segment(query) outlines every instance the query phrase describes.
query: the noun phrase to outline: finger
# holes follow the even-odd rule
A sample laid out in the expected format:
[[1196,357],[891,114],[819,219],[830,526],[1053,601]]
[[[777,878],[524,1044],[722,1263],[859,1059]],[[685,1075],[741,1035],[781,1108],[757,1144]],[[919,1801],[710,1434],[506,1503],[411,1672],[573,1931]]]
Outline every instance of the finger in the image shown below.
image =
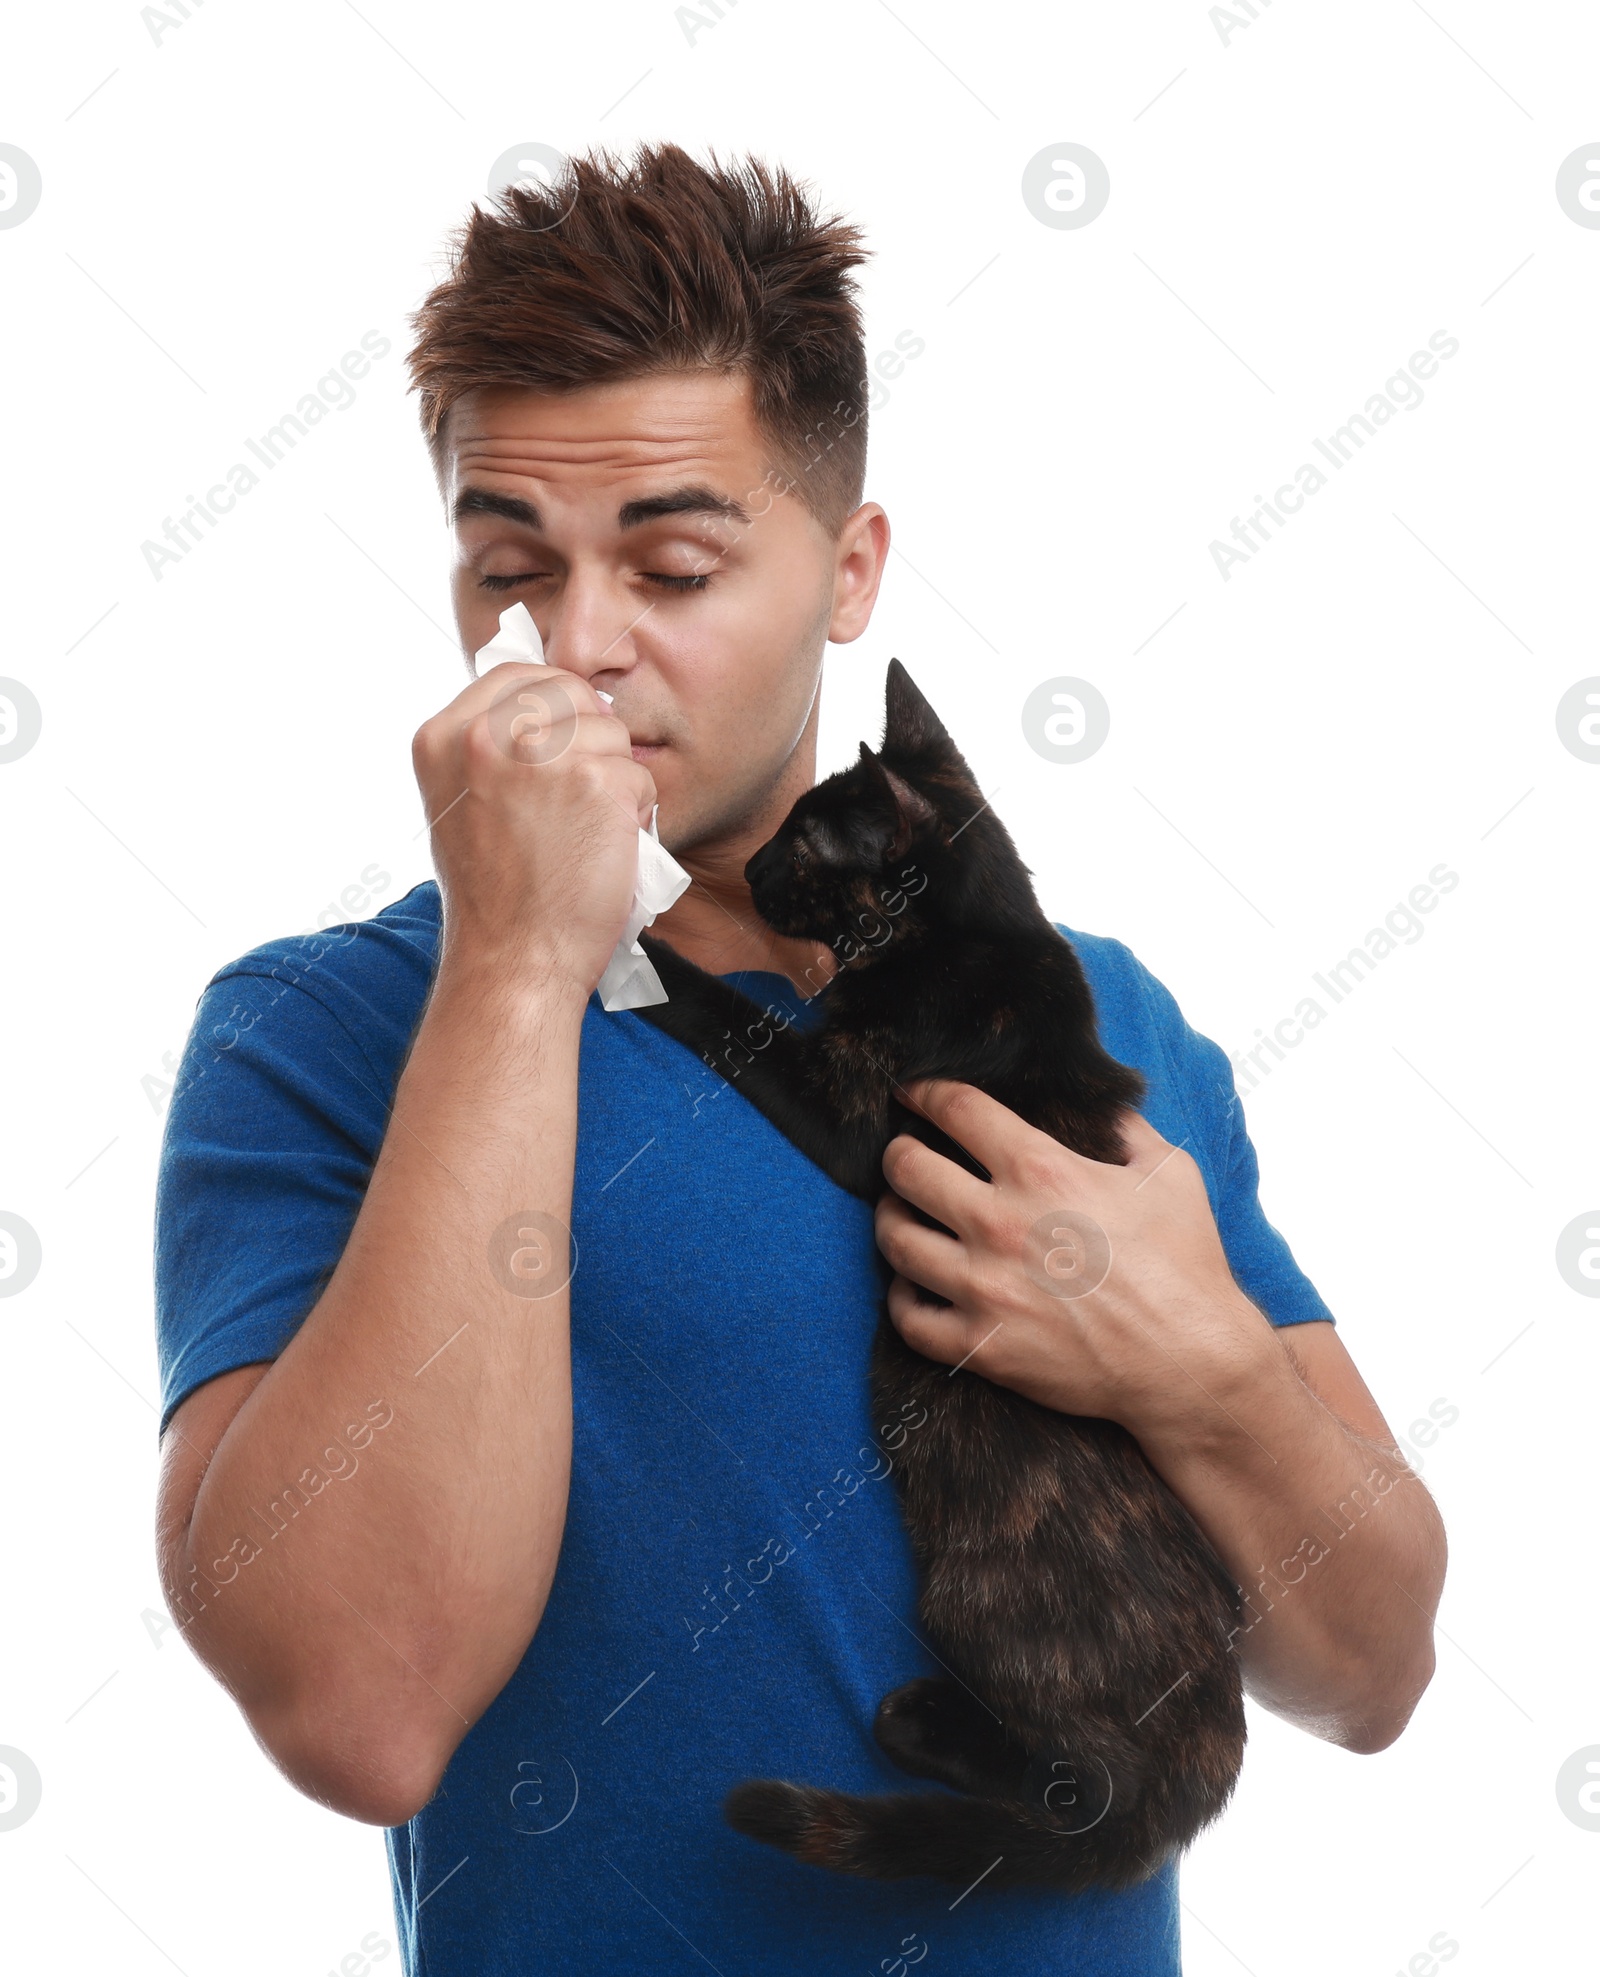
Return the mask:
[[602,708],[588,709],[580,706],[561,680],[524,675],[505,682],[499,695],[487,706],[463,721],[454,735],[434,729],[433,746],[443,745],[447,760],[459,748],[469,768],[491,769],[496,754],[518,767],[547,767],[569,756],[631,758],[631,741],[625,723]]
[[959,1305],[969,1282],[965,1248],[958,1238],[922,1224],[900,1196],[891,1190],[881,1197],[875,1211],[875,1235],[878,1248],[897,1273]]
[[978,1160],[998,1182],[1016,1184],[1017,1165],[1023,1153],[1048,1147],[1075,1162],[1085,1158],[1020,1118],[1015,1112],[977,1087],[954,1080],[928,1079],[914,1081],[902,1091],[903,1098]]
[[561,686],[541,680],[508,682],[502,694],[463,724],[463,730],[487,718],[497,740],[505,747],[516,735],[531,726],[539,738],[538,759],[552,760],[581,740],[585,753],[631,755],[631,737],[624,722],[603,707],[593,710],[577,705]]
[[[961,1311],[931,1305],[918,1298],[916,1285],[897,1275],[891,1282],[887,1295],[890,1318],[907,1345],[927,1358],[953,1368],[964,1362],[981,1371],[982,1347],[986,1342],[985,1331]],[[992,1324],[986,1329],[990,1337],[1000,1327]]]
[[894,1193],[933,1216],[959,1235],[970,1234],[981,1211],[993,1198],[991,1185],[909,1133],[894,1136],[886,1146],[880,1166]]
[[[510,662],[493,670],[507,674],[485,712],[493,712],[511,700],[519,700],[530,708],[542,708],[547,722],[559,722],[570,716],[576,720],[603,720],[625,735],[628,726],[619,713],[575,672],[562,672],[561,666],[527,666]],[[469,714],[468,721],[477,720],[477,714]],[[486,683],[493,674],[484,674]]]
[[621,720],[583,676],[552,665],[520,660],[506,660],[498,663],[477,677],[459,693],[444,711],[456,719],[469,720],[492,704],[516,684],[531,683],[559,685],[569,696],[574,707],[590,713],[604,713],[614,719]]
[[649,831],[651,817],[658,804],[658,792],[653,776],[644,764],[631,764],[636,773],[631,780],[637,829]]
[[638,829],[647,831],[652,813],[657,806],[658,794],[653,776],[645,765],[632,762],[630,756],[626,770],[621,772],[621,789],[602,788],[602,792],[613,802],[621,813],[632,816]]

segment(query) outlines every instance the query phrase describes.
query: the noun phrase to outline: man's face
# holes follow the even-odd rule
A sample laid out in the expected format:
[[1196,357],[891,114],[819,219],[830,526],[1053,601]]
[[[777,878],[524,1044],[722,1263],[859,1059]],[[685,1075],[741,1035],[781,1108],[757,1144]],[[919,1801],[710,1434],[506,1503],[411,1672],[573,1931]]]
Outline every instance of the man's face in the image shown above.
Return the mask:
[[858,509],[835,541],[786,485],[753,418],[749,378],[700,371],[665,374],[558,395],[500,388],[476,390],[454,404],[448,417],[445,495],[456,534],[455,611],[464,649],[470,656],[495,636],[500,612],[520,599],[539,627],[547,659],[609,693],[658,789],[660,837],[674,852],[721,846],[742,858],[769,834],[814,775],[816,708],[824,644],[858,637],[869,619],[887,544],[887,519],[874,503]]

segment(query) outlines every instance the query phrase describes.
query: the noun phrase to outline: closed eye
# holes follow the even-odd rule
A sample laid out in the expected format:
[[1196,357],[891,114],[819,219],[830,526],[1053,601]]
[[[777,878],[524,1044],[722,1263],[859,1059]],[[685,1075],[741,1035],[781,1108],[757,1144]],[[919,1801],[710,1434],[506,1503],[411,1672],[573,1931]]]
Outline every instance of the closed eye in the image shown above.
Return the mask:
[[[641,577],[647,582],[675,592],[701,591],[709,585],[711,578],[710,574],[694,575],[676,575],[652,572],[640,572]],[[539,581],[551,573],[545,572],[525,572],[507,575],[482,574],[478,580],[479,587],[494,591],[502,591]]]
[[818,861],[825,865],[840,865],[846,862],[849,855],[847,847],[824,820],[814,816],[806,825],[796,843],[809,855],[814,854]]

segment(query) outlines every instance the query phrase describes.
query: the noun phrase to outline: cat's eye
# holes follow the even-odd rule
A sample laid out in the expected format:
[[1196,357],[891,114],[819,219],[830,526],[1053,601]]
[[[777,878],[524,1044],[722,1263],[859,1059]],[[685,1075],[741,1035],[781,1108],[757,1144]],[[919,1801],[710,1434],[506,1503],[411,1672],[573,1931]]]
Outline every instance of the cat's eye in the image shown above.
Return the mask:
[[838,865],[843,863],[848,855],[847,848],[823,819],[815,817],[810,819],[796,841],[797,851],[803,846],[805,853],[825,865]]

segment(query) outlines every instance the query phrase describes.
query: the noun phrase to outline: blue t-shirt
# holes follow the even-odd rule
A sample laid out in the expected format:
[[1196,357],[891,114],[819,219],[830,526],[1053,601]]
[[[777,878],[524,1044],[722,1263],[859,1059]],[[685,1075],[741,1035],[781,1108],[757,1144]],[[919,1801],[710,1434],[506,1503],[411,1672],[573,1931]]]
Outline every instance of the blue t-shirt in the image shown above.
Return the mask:
[[[879,1699],[911,1678],[939,1672],[917,1628],[915,1569],[890,1478],[895,1431],[870,1419],[867,1364],[882,1286],[870,1207],[834,1185],[731,1086],[634,1012],[606,1013],[593,995],[582,1020],[570,1295],[574,1418],[569,1510],[548,1606],[519,1668],[458,1748],[431,1803],[386,1836],[407,1977],[550,1977],[667,1971],[853,1977],[1001,1970],[1009,1976],[1164,1977],[1180,1969],[1176,1870],[1128,1892],[955,1891],[930,1880],[875,1884],[801,1864],[728,1828],[719,1803],[735,1781],[765,1775],[871,1793],[909,1788],[870,1734]],[[265,945],[219,971],[202,994],[169,1109],[159,1176],[155,1259],[163,1415],[214,1375],[279,1354],[331,1276],[358,1211],[437,959],[441,896],[429,881],[367,921]],[[1147,1078],[1147,1119],[1197,1159],[1235,1278],[1279,1326],[1331,1317],[1257,1202],[1257,1164],[1224,1052],[1189,1028],[1172,997],[1120,942],[1062,929],[1084,963],[1107,1049]],[[782,975],[750,971],[731,979],[802,1023],[821,1017]]]

